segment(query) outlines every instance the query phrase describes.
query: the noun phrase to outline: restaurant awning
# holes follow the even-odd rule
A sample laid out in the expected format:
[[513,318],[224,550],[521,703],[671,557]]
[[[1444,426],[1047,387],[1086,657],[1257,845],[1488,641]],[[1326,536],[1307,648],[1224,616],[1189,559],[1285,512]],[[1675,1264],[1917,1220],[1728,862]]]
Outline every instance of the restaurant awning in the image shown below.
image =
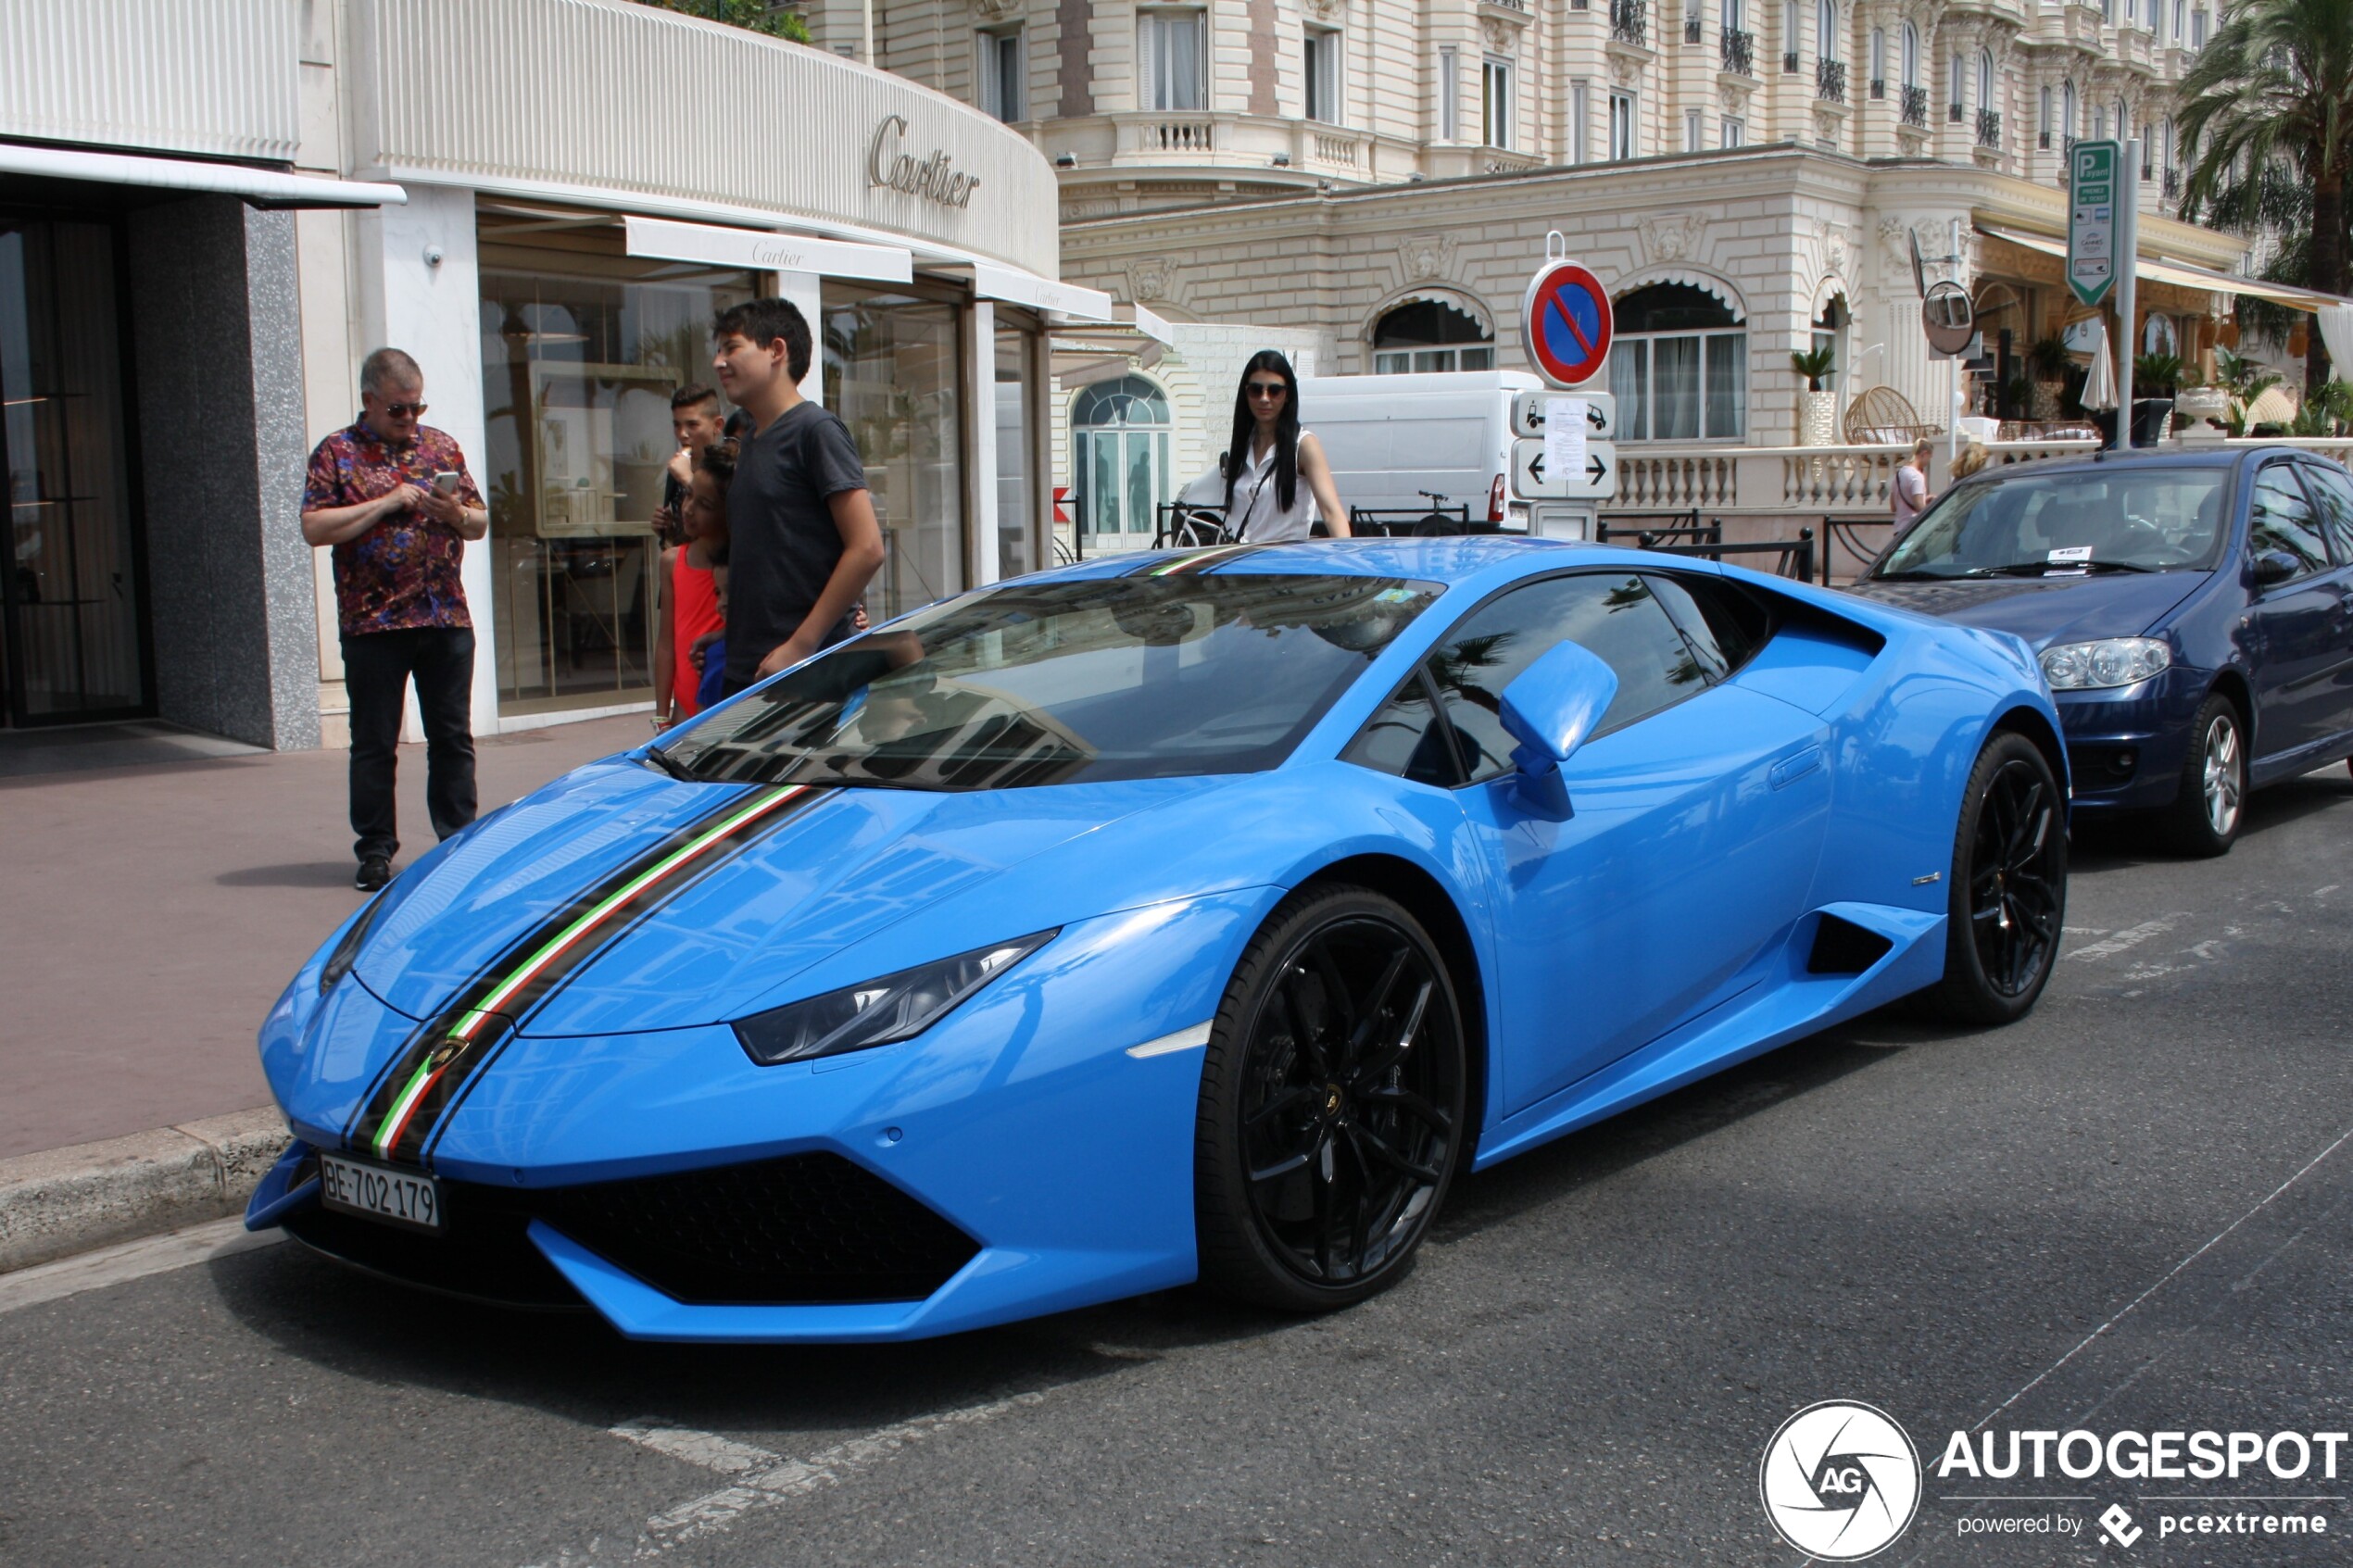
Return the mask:
[[[2179,262],[2142,256],[2136,258],[2136,277],[2187,289],[2262,298],[2296,310],[2316,311],[2323,307],[2348,303],[2334,295],[2259,280],[2229,275]],[[2063,239],[1982,222],[1975,224],[1978,232],[2064,261],[2068,248]]]

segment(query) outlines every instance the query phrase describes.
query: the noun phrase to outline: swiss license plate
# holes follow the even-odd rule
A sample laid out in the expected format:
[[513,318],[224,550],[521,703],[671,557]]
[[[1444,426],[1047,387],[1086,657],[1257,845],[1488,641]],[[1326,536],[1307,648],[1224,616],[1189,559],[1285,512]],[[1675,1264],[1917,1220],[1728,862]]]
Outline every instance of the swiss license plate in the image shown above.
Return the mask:
[[432,1176],[389,1170],[323,1152],[320,1155],[321,1200],[327,1208],[418,1230],[439,1234],[443,1227],[443,1211],[437,1181]]

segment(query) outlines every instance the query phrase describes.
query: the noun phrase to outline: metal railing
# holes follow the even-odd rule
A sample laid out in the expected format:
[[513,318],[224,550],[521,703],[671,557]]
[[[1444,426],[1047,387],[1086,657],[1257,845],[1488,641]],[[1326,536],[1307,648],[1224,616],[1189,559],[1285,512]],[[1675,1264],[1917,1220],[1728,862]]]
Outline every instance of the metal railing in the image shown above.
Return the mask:
[[1647,46],[1647,0],[1611,0],[1611,37],[1616,41],[1640,46]]
[[1976,115],[1976,141],[1978,145],[1991,149],[1998,149],[2001,144],[2001,115],[1996,111],[1981,108]]
[[1753,76],[1755,72],[1755,34],[1745,31],[1724,29],[1720,34],[1721,69],[1726,71]]
[[1926,123],[1927,94],[1925,87],[1906,84],[1902,89],[1900,118],[1903,124],[1924,128]]
[[1350,517],[1351,533],[1361,537],[1449,537],[1500,531],[1500,525],[1484,521],[1473,521],[1468,502],[1450,506],[1435,503],[1424,507],[1382,508],[1352,507]]
[[1869,83],[1869,95],[1873,101],[1883,100],[1886,96],[1887,82],[1882,78],[1871,78]]
[[1963,122],[1965,118],[1965,106],[1958,101],[1948,103],[1947,123],[1959,124]]
[[1156,524],[1152,549],[1199,547],[1233,542],[1225,526],[1225,508],[1218,506],[1164,501],[1156,508]]
[[[1691,557],[1720,561],[1727,556],[1777,556],[1771,571],[1776,574],[1809,583],[1815,580],[1817,568],[1816,535],[1811,526],[1799,529],[1796,538],[1725,542],[1720,517],[1702,526],[1692,513],[1621,513],[1596,519],[1595,542],[1616,542],[1655,553]],[[1624,519],[1654,516],[1691,517],[1691,523],[1658,526],[1612,526]]]
[[2038,132],[2037,142],[2038,149],[2046,151],[2051,150],[2053,144],[2052,133],[2047,129]]
[[1683,36],[1685,44],[1697,44],[1703,42],[1703,20],[1695,8],[1684,18]]
[[2177,168],[2170,168],[2164,170],[2162,185],[2164,197],[2170,200],[2180,198],[2183,187],[2182,170]]
[[1782,70],[1784,74],[1798,74],[1800,67],[1800,56],[1797,51],[1784,51],[1782,57]]
[[1844,104],[1846,94],[1846,77],[1843,62],[1827,58],[1817,61],[1817,95],[1818,99]]

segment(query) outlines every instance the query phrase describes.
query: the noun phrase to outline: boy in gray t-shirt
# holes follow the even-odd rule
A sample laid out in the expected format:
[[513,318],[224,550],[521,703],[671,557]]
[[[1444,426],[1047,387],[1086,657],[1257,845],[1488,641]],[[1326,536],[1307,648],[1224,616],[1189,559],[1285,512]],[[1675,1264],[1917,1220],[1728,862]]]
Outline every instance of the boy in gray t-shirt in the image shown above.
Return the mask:
[[735,480],[729,490],[730,570],[725,691],[730,696],[849,635],[852,611],[885,556],[860,457],[847,428],[836,415],[800,397],[797,385],[808,373],[812,339],[805,319],[788,300],[762,299],[722,310],[714,320],[714,369],[723,390],[754,420],[754,431],[741,445]]

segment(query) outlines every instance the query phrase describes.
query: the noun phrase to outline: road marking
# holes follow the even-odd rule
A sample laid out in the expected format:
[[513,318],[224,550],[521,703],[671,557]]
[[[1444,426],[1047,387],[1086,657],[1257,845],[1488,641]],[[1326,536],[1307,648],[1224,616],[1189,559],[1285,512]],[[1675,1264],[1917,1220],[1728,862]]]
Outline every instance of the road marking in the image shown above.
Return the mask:
[[269,1246],[286,1239],[282,1229],[249,1234],[240,1219],[229,1218],[122,1244],[0,1275],[0,1313],[61,1298]]
[[2169,931],[2179,922],[2191,918],[2187,910],[2170,913],[2135,926],[2119,932],[2104,940],[2091,944],[2066,955],[2069,960],[2095,960],[2125,950]]
[[[635,1418],[610,1428],[610,1435],[733,1479],[730,1485],[688,1499],[647,1518],[632,1557],[641,1561],[660,1557],[677,1546],[725,1531],[747,1513],[775,1506],[840,1482],[923,1441],[953,1429],[976,1424],[1043,1401],[1042,1392],[1026,1392],[1010,1398],[889,1426],[829,1448],[805,1460],[790,1459],[716,1435],[677,1425],[656,1417]],[[562,1564],[585,1562],[595,1556],[598,1543],[592,1543],[587,1559],[565,1549],[548,1562]]]

